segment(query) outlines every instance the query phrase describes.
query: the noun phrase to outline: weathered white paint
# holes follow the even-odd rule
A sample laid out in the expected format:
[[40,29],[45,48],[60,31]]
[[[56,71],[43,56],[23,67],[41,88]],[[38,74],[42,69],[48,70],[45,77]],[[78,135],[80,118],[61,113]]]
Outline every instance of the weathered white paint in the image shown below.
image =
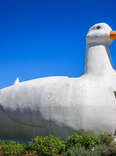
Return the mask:
[[[17,139],[22,140],[26,139],[31,138],[37,135],[41,135],[44,136],[49,134],[56,135],[63,137],[70,135],[75,131],[90,132],[97,134],[103,132],[114,133],[116,129],[116,98],[114,92],[116,89],[116,73],[112,67],[109,55],[109,51],[108,46],[112,41],[110,38],[110,34],[111,28],[107,24],[103,23],[99,23],[91,27],[87,35],[87,54],[86,59],[85,72],[82,76],[78,78],[60,77],[49,77],[32,80],[18,83],[19,84],[5,88],[0,91],[0,135],[7,138],[12,139]],[[95,28],[99,25],[100,29]]]

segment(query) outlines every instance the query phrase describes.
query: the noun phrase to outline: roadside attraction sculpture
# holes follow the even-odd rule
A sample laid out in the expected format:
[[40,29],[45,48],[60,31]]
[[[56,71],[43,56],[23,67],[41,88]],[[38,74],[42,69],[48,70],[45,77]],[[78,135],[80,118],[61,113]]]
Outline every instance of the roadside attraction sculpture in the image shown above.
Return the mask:
[[116,72],[113,68],[111,63],[110,54],[108,47],[116,37],[116,32],[111,29],[107,24],[103,23],[98,23],[90,28],[86,37],[86,50],[87,48],[86,57],[85,72],[81,77],[75,78],[63,77],[63,76],[40,78],[28,81],[21,82],[17,79],[14,85],[0,90],[0,136],[4,138],[9,139],[26,140],[34,137],[38,135],[43,136],[50,135],[54,135],[58,136],[65,137],[72,134],[76,131],[83,132],[91,132],[94,134],[105,132],[114,134],[116,129]]

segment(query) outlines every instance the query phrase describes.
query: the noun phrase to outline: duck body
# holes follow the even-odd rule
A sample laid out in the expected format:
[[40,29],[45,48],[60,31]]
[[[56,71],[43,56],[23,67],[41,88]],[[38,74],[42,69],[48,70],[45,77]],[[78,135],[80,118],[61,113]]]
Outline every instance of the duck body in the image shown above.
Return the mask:
[[[38,135],[40,135],[45,136],[50,134],[53,135],[64,135],[63,130],[64,130],[67,136],[69,133],[73,133],[75,130],[80,129],[80,127],[81,109],[80,109],[82,102],[80,96],[83,93],[81,85],[81,78],[56,77],[50,77],[46,78],[42,78],[34,80],[23,82],[1,90],[0,95],[0,101],[1,119],[0,123],[3,124],[0,134],[2,134],[2,136],[5,136],[5,133],[10,135],[8,136],[16,138],[18,136],[22,137],[25,136],[25,138],[34,137]],[[76,91],[75,91],[77,87],[81,88]],[[7,132],[4,131],[4,127],[5,128]],[[22,135],[17,135],[20,133]],[[67,128],[68,126],[69,130]],[[6,128],[9,127],[8,129]]]
[[[16,80],[15,84],[9,87],[0,90],[0,134],[2,138],[20,140],[27,140],[32,138],[36,136],[41,136],[52,135],[59,136],[64,138],[76,132],[90,132],[94,134],[104,133],[110,133],[114,134],[116,130],[116,73],[112,66],[110,58],[108,46],[112,41],[109,36],[111,29],[108,25],[104,23],[100,23],[93,26],[89,31],[87,35],[87,52],[85,70],[84,74],[80,77],[76,78],[62,77],[64,76],[55,77],[51,77],[41,78],[33,80],[23,82],[19,82],[19,79]],[[113,39],[114,37],[114,31],[113,33]]]
[[[23,140],[27,140],[36,136],[40,136],[53,135],[63,137],[63,138],[76,132],[90,132],[94,134],[97,134],[105,132],[114,134],[116,127],[115,125],[116,121],[116,98],[114,94],[114,90],[113,85],[109,83],[110,77],[106,76],[106,79],[102,78],[97,78],[86,74],[79,78],[57,77],[42,78],[34,80],[23,82],[1,90],[0,95],[0,122],[1,126],[0,133],[3,138]],[[116,79],[115,72],[114,74]]]

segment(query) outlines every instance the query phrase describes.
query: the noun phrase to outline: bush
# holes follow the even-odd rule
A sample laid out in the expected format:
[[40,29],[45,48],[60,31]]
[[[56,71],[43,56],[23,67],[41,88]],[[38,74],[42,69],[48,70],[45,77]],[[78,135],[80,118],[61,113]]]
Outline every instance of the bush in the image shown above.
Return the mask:
[[95,152],[97,155],[98,156],[103,156],[107,151],[108,147],[104,144],[100,144],[95,147]]
[[77,155],[81,156],[82,154],[86,154],[86,151],[84,147],[78,147],[74,146],[68,149],[67,150],[64,154],[64,156],[79,156]]
[[112,135],[110,134],[100,134],[98,137],[100,141],[100,144],[110,145],[112,143],[113,139]]
[[27,156],[77,156],[78,153],[78,156],[116,156],[116,143],[112,141],[114,140],[113,139],[112,135],[106,134],[101,134],[97,136],[94,136],[90,134],[81,134],[75,133],[74,135],[70,136],[64,141],[59,138],[54,136],[38,137],[35,138],[30,141],[27,145],[21,144],[14,142],[10,142],[3,140],[0,141],[0,155],[3,156],[22,156],[20,155]]
[[19,155],[24,154],[25,153],[26,145],[17,143],[15,142],[1,141],[0,140],[0,145],[2,149],[2,151],[5,155],[6,156]]
[[100,140],[99,142],[99,138],[94,136],[90,134],[79,134],[75,133],[74,135],[70,136],[67,138],[65,144],[66,142],[66,146],[67,148],[70,147],[75,146],[80,147],[84,146],[86,148],[90,148],[96,145],[97,144],[99,144]]
[[98,141],[98,139],[94,136],[90,134],[84,134],[82,135],[83,137],[82,147],[83,146],[86,148],[90,148],[96,145]]
[[116,156],[116,145],[110,145],[108,148],[107,152],[105,152],[103,156]]
[[76,155],[81,156],[103,156],[103,154],[105,154],[107,150],[107,146],[105,145],[97,145],[94,150],[94,151],[87,149],[83,147],[79,147],[78,149],[78,147],[74,147],[70,148],[65,152],[64,156],[78,156]]
[[52,136],[49,136],[45,137],[37,137],[33,139],[31,139],[33,140],[29,142],[29,148],[32,150],[37,150],[39,152],[39,156],[54,156],[54,155],[63,153],[65,150],[65,146],[64,142],[59,139],[58,137]]
[[65,142],[67,148],[71,147],[77,145],[75,146],[81,147],[81,146],[83,142],[83,136],[79,134],[75,133],[74,135],[68,137]]

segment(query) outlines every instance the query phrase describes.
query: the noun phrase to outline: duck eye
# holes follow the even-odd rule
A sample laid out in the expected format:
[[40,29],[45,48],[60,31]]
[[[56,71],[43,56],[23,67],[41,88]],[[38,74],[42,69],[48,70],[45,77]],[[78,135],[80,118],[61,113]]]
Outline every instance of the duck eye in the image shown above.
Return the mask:
[[98,29],[102,28],[98,25],[96,28],[97,29]]

